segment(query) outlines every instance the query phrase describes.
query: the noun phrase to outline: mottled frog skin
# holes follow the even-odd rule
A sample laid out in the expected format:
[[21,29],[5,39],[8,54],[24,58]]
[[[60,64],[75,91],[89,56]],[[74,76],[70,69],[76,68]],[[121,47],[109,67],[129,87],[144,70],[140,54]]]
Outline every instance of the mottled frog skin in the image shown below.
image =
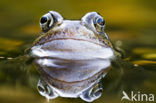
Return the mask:
[[86,14],[79,20],[64,20],[62,16],[58,13],[54,11],[50,11],[41,17],[40,26],[42,30],[41,37],[37,38],[30,50],[31,50],[31,55],[35,58],[34,62],[38,71],[41,75],[41,79],[39,81],[37,86],[40,94],[44,96],[48,99],[53,99],[59,96],[64,97],[73,98],[77,98],[79,97],[85,101],[91,102],[100,97],[102,93],[102,85],[100,81],[107,73],[111,64],[111,60],[114,56],[114,51],[111,43],[107,35],[104,30],[105,22],[102,16],[95,12],[90,12]]

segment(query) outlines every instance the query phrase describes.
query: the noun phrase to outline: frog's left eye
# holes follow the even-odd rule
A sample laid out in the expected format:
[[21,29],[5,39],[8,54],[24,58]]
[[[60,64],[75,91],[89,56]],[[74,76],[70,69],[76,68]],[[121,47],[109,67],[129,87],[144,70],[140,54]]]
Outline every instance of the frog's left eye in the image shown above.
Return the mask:
[[104,31],[105,22],[103,18],[101,17],[98,17],[94,18],[93,22],[94,24],[95,29],[96,27],[96,31],[100,33]]
[[94,23],[96,25],[100,26],[104,26],[105,24],[105,22],[103,18],[97,18]]
[[108,40],[108,38],[105,32],[104,33],[105,21],[101,15],[100,15],[96,12],[91,12],[87,13],[87,14],[83,16],[81,20],[84,25],[89,29],[98,34],[106,35],[104,36],[107,38]]
[[40,20],[40,26],[43,32],[46,32],[53,28],[53,27],[58,25],[62,23],[63,19],[63,17],[58,13],[54,11],[50,11],[50,12],[42,16]]

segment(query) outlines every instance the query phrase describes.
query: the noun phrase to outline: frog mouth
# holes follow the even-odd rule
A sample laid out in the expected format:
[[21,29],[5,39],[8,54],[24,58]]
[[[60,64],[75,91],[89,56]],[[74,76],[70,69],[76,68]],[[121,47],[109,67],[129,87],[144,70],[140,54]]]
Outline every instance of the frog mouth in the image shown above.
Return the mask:
[[86,40],[81,39],[63,38],[56,38],[58,39],[54,39],[42,44],[34,46],[31,49],[31,54],[36,57],[46,57],[57,58],[73,60],[96,59],[108,59],[113,57],[113,52],[112,48],[109,47],[103,44],[98,43]]

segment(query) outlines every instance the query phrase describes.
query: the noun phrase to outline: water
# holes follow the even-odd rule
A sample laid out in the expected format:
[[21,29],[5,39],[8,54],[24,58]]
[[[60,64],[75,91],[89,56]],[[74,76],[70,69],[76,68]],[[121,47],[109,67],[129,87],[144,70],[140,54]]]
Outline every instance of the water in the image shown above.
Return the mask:
[[[65,18],[70,19],[77,19],[81,18],[84,14],[90,11],[97,11],[105,18],[106,22],[106,31],[113,43],[124,50],[125,61],[120,61],[116,63],[113,62],[111,69],[107,75],[103,80],[103,89],[104,89],[102,97],[95,101],[95,103],[101,103],[105,102],[110,103],[120,103],[121,101],[122,93],[123,89],[129,96],[131,91],[144,93],[149,94],[151,93],[156,94],[156,75],[155,77],[156,69],[156,43],[155,45],[156,39],[155,32],[156,22],[156,17],[155,13],[156,9],[155,5],[156,3],[154,0],[149,2],[145,0],[142,1],[138,0],[116,1],[92,0],[81,0],[77,1],[67,0],[57,0],[49,1],[47,0],[43,1],[39,0],[31,1],[24,1],[16,0],[12,1],[4,0],[0,0],[0,23],[1,21],[0,30],[0,93],[0,103],[22,103],[34,103],[34,101],[38,103],[45,103],[48,101],[39,94],[36,88],[37,83],[40,76],[33,65],[31,64],[31,60],[29,60],[24,56],[24,50],[29,47],[40,32],[39,23],[39,18],[49,10],[54,10],[60,12]],[[85,102],[80,99],[57,98],[49,102],[56,103],[80,103]],[[13,59],[15,57],[19,58]]]

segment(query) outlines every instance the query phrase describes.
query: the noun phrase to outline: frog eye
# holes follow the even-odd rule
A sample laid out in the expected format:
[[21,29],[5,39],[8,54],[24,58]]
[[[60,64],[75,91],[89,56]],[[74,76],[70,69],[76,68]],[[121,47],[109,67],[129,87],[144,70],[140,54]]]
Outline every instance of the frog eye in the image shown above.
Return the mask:
[[43,95],[51,95],[51,93],[52,95],[51,90],[48,84],[46,84],[43,80],[39,80],[38,83],[37,88],[40,94]]
[[104,34],[105,21],[104,20],[102,16],[101,16],[96,12],[90,12],[88,13],[84,16],[83,16],[81,20],[84,25],[89,29],[90,29],[94,32],[100,34],[104,33],[102,34]]
[[44,15],[43,15],[40,20],[40,26],[43,32],[45,32],[49,30],[52,26],[54,22],[53,16],[49,13],[48,13]]
[[97,18],[94,24],[100,26],[104,26],[105,24],[105,22],[103,18]]
[[54,27],[62,23],[63,19],[63,17],[58,13],[54,11],[48,11],[50,12],[46,14],[41,17],[40,22],[40,26],[43,32],[47,32],[48,31]]
[[95,17],[93,21],[94,25],[94,26],[97,32],[101,33],[104,32],[105,21],[104,20],[102,17],[96,17],[96,19]]
[[40,21],[41,25],[42,24],[46,23],[48,18],[46,17],[42,17]]
[[45,88],[41,86],[37,86],[37,88],[39,91],[40,92],[44,93],[45,92]]

